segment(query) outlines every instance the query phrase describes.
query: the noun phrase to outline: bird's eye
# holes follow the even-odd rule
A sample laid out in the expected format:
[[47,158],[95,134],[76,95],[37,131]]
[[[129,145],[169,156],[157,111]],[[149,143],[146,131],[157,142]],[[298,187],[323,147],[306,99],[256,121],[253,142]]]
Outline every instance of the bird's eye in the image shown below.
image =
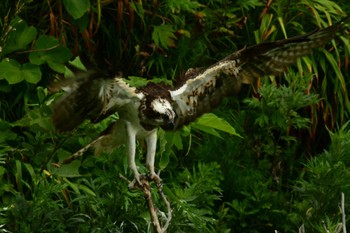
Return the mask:
[[170,120],[169,119],[169,116],[166,114],[161,114],[161,118],[166,121]]
[[153,112],[153,116],[151,116],[155,119],[163,119],[163,114],[162,114],[158,112]]

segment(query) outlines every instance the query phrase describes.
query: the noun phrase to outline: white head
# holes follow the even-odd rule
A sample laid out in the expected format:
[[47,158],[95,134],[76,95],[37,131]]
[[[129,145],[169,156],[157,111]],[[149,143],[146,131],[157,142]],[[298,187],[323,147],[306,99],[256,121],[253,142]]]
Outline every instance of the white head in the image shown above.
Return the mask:
[[170,102],[166,98],[156,97],[156,98],[149,100],[145,102],[145,105],[142,111],[141,119],[141,123],[148,125],[155,126],[159,126],[167,130],[171,130],[174,126],[174,122],[176,115]]

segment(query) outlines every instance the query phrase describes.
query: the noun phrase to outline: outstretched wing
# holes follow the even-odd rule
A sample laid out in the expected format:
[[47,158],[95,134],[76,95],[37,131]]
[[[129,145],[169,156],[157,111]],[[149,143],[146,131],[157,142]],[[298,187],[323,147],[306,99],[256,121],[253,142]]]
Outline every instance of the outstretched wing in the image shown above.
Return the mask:
[[57,101],[53,107],[53,114],[52,118],[56,129],[62,132],[72,130],[80,124],[86,119],[89,119],[93,122],[97,122],[111,114],[116,112],[121,109],[126,105],[133,102],[138,103],[143,98],[143,94],[137,92],[136,88],[130,86],[119,77],[109,78],[95,72],[87,72],[67,83],[63,84],[62,89],[67,92]]
[[240,89],[242,83],[252,83],[258,78],[265,75],[277,75],[284,72],[287,67],[296,62],[298,58],[310,54],[314,48],[320,47],[335,37],[336,33],[345,29],[346,27],[345,23],[350,20],[348,16],[346,19],[330,27],[307,34],[273,42],[263,43],[240,50],[228,56],[206,69],[192,70],[187,71],[184,78],[186,81],[178,88],[170,92],[172,98],[174,102],[177,118],[175,124],[175,128],[180,128],[182,125],[187,124],[194,120],[202,114],[210,111],[219,104],[223,97],[236,94]]

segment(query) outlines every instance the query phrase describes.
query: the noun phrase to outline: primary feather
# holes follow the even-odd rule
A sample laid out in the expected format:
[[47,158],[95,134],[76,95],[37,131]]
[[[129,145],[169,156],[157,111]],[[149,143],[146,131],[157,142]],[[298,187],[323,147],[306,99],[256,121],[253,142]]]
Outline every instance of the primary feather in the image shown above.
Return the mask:
[[243,83],[255,83],[258,78],[267,75],[278,75],[284,72],[287,67],[294,63],[300,58],[311,53],[314,48],[321,47],[335,37],[338,32],[344,30],[349,17],[332,26],[307,34],[273,42],[261,43],[235,52],[211,66],[205,69],[201,69],[194,72],[190,69],[185,75],[185,82],[175,90],[170,91],[177,116],[175,123],[175,128],[179,128],[191,122],[204,113],[209,112],[220,104],[221,100],[226,96],[237,94],[240,88]]

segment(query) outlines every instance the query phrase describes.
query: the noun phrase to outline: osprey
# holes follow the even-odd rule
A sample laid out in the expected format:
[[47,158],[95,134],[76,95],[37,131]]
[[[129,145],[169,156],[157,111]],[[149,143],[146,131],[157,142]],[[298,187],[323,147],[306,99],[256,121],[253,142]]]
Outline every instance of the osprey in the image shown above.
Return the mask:
[[296,62],[298,58],[310,54],[314,48],[320,47],[335,37],[336,33],[345,29],[345,19],[335,25],[307,34],[273,42],[263,43],[253,46],[244,48],[235,52],[207,68],[195,69],[190,69],[184,74],[180,83],[173,88],[160,84],[151,83],[141,88],[132,87],[120,77],[111,78],[95,72],[87,72],[81,77],[75,79],[63,88],[67,93],[56,102],[53,108],[53,122],[58,131],[70,131],[87,119],[95,123],[114,113],[118,113],[119,119],[114,123],[98,138],[76,153],[80,155],[93,145],[97,151],[126,143],[128,156],[129,166],[134,175],[134,180],[130,185],[140,184],[141,177],[135,162],[136,140],[145,140],[147,145],[146,164],[149,170],[149,178],[159,184],[161,180],[155,171],[154,166],[157,138],[157,131],[159,127],[165,130],[176,130],[193,121],[204,113],[209,112],[218,105],[224,97],[236,94],[244,82],[250,84],[260,77],[266,75],[277,75],[283,73],[288,66]]

